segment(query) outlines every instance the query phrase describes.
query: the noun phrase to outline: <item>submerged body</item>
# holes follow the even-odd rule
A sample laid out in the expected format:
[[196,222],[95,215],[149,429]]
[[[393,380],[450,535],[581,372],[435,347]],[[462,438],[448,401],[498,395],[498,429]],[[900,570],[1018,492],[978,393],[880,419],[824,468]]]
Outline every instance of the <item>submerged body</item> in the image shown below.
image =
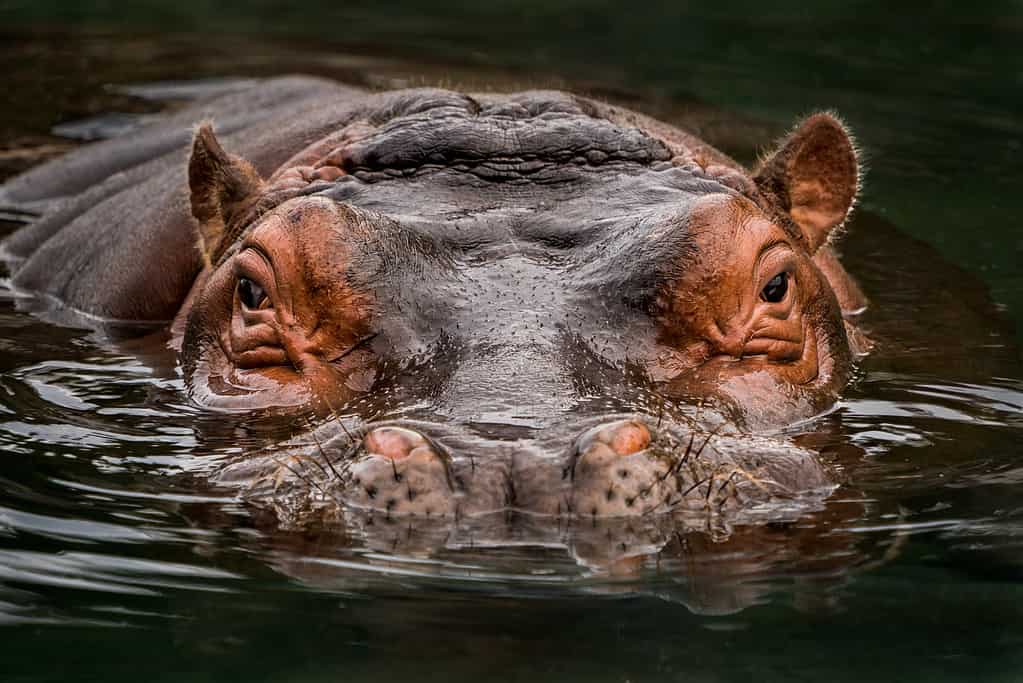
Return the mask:
[[[254,93],[212,103],[207,112],[238,132],[221,145],[208,123],[197,128],[188,162],[173,144],[191,110],[163,131],[142,132],[140,142],[92,150],[17,178],[0,190],[0,200],[34,207],[69,175],[68,196],[6,242],[16,287],[46,295],[96,322],[169,324],[191,398],[215,410],[283,412],[326,420],[302,433],[289,448],[249,455],[224,469],[218,481],[242,485],[251,495],[404,515],[458,518],[512,510],[552,516],[633,516],[697,510],[740,510],[775,497],[829,491],[833,483],[815,454],[767,433],[828,410],[850,378],[853,359],[865,344],[851,321],[865,303],[829,245],[853,204],[859,180],[856,153],[842,124],[826,113],[808,117],[752,172],[681,130],[627,111],[556,91],[481,96],[427,89],[370,95],[304,79],[281,79]],[[253,102],[271,102],[261,119]]]

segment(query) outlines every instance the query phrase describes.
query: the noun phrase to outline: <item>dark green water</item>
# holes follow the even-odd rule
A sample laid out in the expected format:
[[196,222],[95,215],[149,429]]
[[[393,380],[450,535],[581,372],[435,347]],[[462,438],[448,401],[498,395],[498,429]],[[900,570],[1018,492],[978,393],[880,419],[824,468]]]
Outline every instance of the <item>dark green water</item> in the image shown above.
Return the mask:
[[885,343],[860,369],[860,378],[834,412],[795,431],[848,477],[827,505],[781,530],[726,528],[648,548],[610,570],[567,542],[512,549],[475,548],[463,538],[415,538],[415,530],[397,528],[390,548],[356,548],[331,533],[281,530],[226,494],[199,490],[192,482],[222,456],[267,438],[243,424],[214,424],[183,399],[175,370],[151,366],[85,333],[51,326],[23,312],[27,302],[0,287],[0,680],[601,680],[1019,680],[1023,673],[1023,379],[1016,342],[1023,327],[1023,163],[1023,3],[1003,2],[946,10],[933,2],[895,13],[883,2],[858,2],[815,13],[798,4],[757,14],[757,2],[698,11],[678,2],[625,8],[609,3],[452,3],[423,12],[416,3],[149,3],[0,2],[1,169],[8,174],[73,143],[55,133],[82,133],[81,120],[100,115],[110,133],[111,112],[152,114],[164,106],[106,86],[306,71],[377,87],[436,82],[472,87],[571,86],[676,121],[695,122],[703,133],[745,160],[807,110],[834,107],[858,134],[870,167],[859,216],[844,243],[848,261],[874,301],[868,324]]

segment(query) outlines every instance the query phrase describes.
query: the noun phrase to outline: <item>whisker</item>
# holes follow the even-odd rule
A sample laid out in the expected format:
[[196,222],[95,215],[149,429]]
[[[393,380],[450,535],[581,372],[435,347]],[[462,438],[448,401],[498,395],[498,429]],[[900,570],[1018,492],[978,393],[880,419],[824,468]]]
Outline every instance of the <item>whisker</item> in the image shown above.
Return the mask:
[[281,461],[276,456],[271,456],[275,462],[289,471],[301,480],[308,485],[317,489],[325,496],[328,497],[333,498],[333,496],[329,495],[326,491],[315,482],[309,479],[290,466],[286,463]]
[[310,430],[310,435],[317,447],[317,448],[327,465],[339,481],[343,478],[334,467],[332,462],[325,452],[319,440],[316,436],[314,427],[311,420],[309,420]]
[[[730,486],[732,496],[738,503],[739,496],[738,489],[732,480],[732,479],[737,472],[733,471],[732,475],[728,479],[722,487]],[[720,512],[728,501],[728,497],[721,497],[718,506],[718,511]],[[722,489],[719,489],[718,493],[720,497]]]
[[314,458],[309,455],[305,454],[300,454],[292,457],[300,458],[303,462],[310,462],[316,466],[323,474],[324,478],[329,478],[329,475],[326,469]]
[[706,438],[698,449],[694,455],[694,459],[698,459],[713,437],[717,435],[720,430],[724,428],[724,423],[720,423],[714,430],[709,433]]
[[708,483],[707,492],[705,498],[705,506],[709,507],[710,503],[709,503],[713,487],[713,480],[717,478],[718,474],[717,472],[714,472],[711,477],[712,481]]
[[359,446],[355,445],[350,447],[348,451],[341,455],[339,459],[341,462],[339,476],[350,474],[350,470],[354,463],[354,455],[359,451]]
[[691,492],[700,486],[709,481],[714,477],[710,476],[703,479],[697,482],[691,486],[682,493],[683,498]]
[[739,469],[733,469],[731,473],[718,490],[718,494],[719,496],[728,484],[731,483],[735,476],[735,475],[739,473]]
[[344,422],[340,415],[329,400],[324,395],[323,399],[330,410],[333,417],[349,440],[349,442],[354,444],[355,440],[353,436],[344,423]]
[[679,472],[689,457],[692,452],[692,448],[695,438],[695,431],[691,431],[690,438],[684,454],[680,460],[677,463],[674,469],[675,473]]

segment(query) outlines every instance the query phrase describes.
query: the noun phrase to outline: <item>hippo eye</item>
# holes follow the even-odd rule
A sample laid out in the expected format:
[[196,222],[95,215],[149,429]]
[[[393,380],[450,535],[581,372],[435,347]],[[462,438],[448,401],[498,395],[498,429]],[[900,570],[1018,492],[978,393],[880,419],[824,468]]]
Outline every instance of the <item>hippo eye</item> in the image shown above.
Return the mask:
[[253,310],[263,307],[268,301],[266,293],[262,287],[247,278],[242,277],[238,281],[237,288],[239,299],[245,308]]
[[788,287],[788,273],[782,272],[772,278],[765,286],[761,292],[760,296],[762,300],[771,303],[778,303],[785,299]]

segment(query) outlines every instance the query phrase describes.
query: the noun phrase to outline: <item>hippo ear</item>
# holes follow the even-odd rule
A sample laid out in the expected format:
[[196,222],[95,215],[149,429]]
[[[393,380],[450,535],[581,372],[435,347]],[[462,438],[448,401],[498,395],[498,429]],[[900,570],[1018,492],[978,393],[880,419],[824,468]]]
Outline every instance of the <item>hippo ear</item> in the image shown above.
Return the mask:
[[854,203],[859,187],[859,167],[856,148],[850,135],[840,120],[830,113],[817,113],[803,120],[780,144],[777,150],[760,163],[754,175],[754,180],[762,193],[777,203],[801,228],[813,253],[831,237],[844,222]]
[[216,254],[220,253],[226,226],[243,211],[260,192],[263,182],[259,175],[249,163],[241,158],[227,153],[216,138],[210,123],[204,122],[198,127],[194,139],[188,170],[191,210],[199,225],[200,247],[206,261],[213,260]]

